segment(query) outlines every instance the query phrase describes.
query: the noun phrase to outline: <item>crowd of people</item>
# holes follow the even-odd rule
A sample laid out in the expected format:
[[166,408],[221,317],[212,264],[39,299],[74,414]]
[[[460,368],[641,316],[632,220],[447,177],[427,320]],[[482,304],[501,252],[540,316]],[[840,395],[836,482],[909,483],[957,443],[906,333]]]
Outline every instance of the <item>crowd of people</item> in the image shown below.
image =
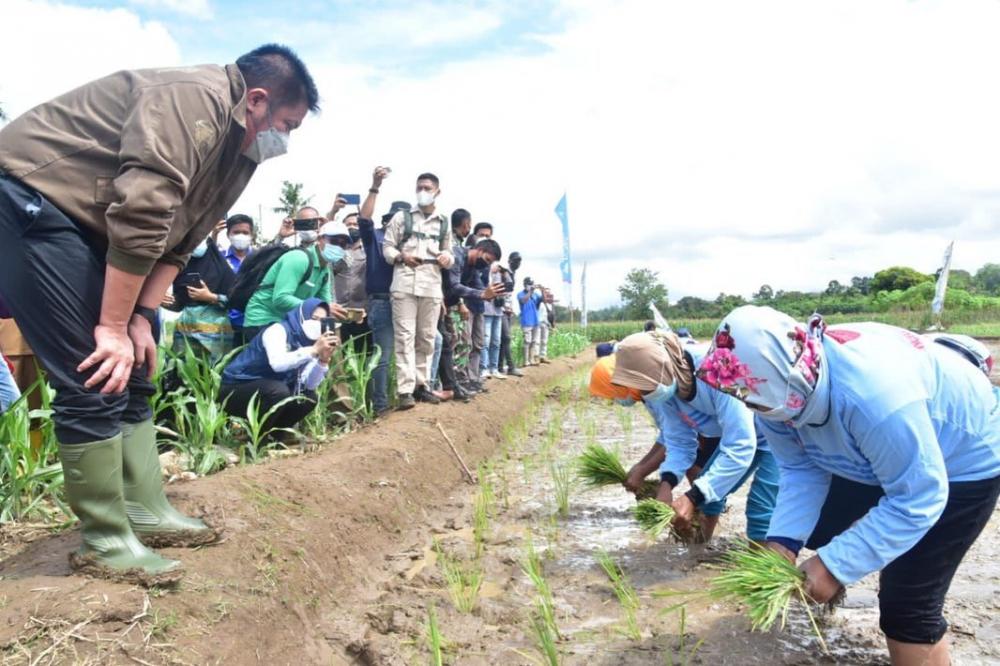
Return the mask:
[[[36,355],[56,393],[51,410],[69,505],[81,521],[82,546],[70,556],[73,567],[92,574],[156,584],[177,580],[181,564],[152,550],[158,546],[198,546],[218,539],[218,530],[173,508],[163,492],[150,404],[162,307],[177,313],[171,346],[225,363],[219,400],[239,416],[256,400],[264,412],[276,406],[271,427],[292,427],[310,412],[339,345],[377,361],[369,393],[376,414],[449,400],[469,401],[494,381],[522,375],[512,354],[512,332],[520,326],[526,365],[545,363],[555,307],[551,292],[524,276],[518,288],[519,253],[505,254],[493,225],[460,208],[448,215],[436,205],[442,184],[432,172],[415,177],[414,202],[394,201],[378,216],[378,195],[391,169],[377,167],[364,200],[339,194],[326,214],[306,206],[284,221],[275,239],[256,239],[254,219],[230,211],[260,162],[286,153],[290,135],[318,105],[318,91],[304,63],[286,47],[268,44],[240,57],[235,64],[116,72],[32,109],[0,129],[0,344],[9,356]],[[801,565],[811,597],[822,603],[870,572],[881,571],[881,623],[894,664],[948,664],[943,603],[955,570],[992,515],[1000,490],[1000,394],[987,377],[991,361],[972,341],[953,336],[932,339],[878,323],[828,326],[817,316],[804,325],[772,309],[746,306],[729,313],[708,345],[652,325],[616,344],[599,345],[590,391],[628,406],[642,401],[659,427],[657,442],[629,472],[625,487],[634,493],[648,474],[659,473],[658,500],[674,506],[676,528],[711,537],[729,496],[748,481],[747,538],[796,561],[802,548],[816,549]],[[0,409],[7,409],[33,381],[28,363],[0,361]],[[390,385],[390,359],[396,368],[395,396]],[[691,489],[674,493],[685,477]]]

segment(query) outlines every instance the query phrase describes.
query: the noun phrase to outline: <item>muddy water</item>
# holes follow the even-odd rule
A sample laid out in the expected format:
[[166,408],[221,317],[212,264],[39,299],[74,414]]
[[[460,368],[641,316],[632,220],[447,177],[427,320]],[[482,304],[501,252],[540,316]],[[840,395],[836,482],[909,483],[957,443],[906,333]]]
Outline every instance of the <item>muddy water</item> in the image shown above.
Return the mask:
[[[433,537],[448,556],[479,564],[485,578],[477,604],[471,613],[458,613],[451,601],[431,543],[421,552],[404,554],[397,579],[387,585],[368,613],[371,640],[365,659],[375,663],[426,663],[428,654],[424,637],[427,608],[434,604],[446,646],[446,661],[461,664],[544,664],[533,637],[530,620],[535,590],[521,568],[529,538],[542,556],[544,575],[554,594],[562,664],[815,664],[888,664],[877,620],[877,579],[873,576],[850,588],[843,606],[819,619],[830,653],[824,655],[801,607],[793,606],[786,630],[752,634],[738,608],[710,601],[702,594],[713,572],[712,565],[726,545],[743,533],[745,490],[732,497],[713,544],[686,546],[664,537],[653,543],[637,529],[628,511],[635,501],[621,489],[586,490],[576,485],[571,491],[568,514],[558,516],[550,466],[568,464],[592,438],[607,446],[618,446],[627,467],[644,454],[655,439],[655,431],[643,408],[624,409],[588,400],[579,377],[567,381],[540,407],[538,420],[524,436],[515,438],[484,474],[494,488],[493,514],[480,558],[476,559],[471,510],[475,493],[453,499],[457,517],[440,526]],[[995,517],[958,572],[945,612],[952,624],[955,664],[1000,663],[1000,567],[993,556],[1000,544],[1000,517]],[[624,569],[639,595],[638,638],[626,635],[622,609],[594,556],[603,549]],[[682,638],[679,613],[663,611],[686,598],[686,623]],[[690,596],[661,596],[684,591]]]

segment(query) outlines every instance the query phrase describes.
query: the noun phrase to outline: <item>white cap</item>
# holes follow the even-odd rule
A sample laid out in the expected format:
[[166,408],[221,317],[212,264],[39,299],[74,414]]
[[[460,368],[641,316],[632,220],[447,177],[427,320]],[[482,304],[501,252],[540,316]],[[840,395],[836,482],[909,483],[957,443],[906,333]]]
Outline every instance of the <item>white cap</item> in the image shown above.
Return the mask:
[[328,237],[341,236],[349,236],[348,230],[345,224],[341,221],[337,220],[333,220],[325,223],[319,230],[319,235]]

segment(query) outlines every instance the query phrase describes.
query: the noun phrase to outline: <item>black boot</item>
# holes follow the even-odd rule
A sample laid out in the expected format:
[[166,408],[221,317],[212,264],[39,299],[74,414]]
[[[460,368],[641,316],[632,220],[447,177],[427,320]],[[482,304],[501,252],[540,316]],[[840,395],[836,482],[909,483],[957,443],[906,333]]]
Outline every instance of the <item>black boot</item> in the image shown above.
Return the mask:
[[432,404],[440,404],[440,399],[436,396],[423,385],[419,385],[415,390],[413,394],[414,401],[425,402]]
[[452,388],[453,398],[456,401],[469,402],[472,396],[471,394],[462,388],[460,384],[456,383],[454,387]]

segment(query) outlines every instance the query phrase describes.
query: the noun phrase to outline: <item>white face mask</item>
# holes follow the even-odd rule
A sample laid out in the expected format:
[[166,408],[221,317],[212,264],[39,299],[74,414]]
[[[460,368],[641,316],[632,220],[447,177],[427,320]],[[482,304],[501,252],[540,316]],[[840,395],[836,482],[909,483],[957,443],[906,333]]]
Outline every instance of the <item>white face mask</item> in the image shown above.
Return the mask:
[[238,251],[246,251],[250,246],[252,241],[250,235],[246,234],[236,234],[231,236],[229,240],[233,248]]
[[434,203],[436,196],[435,192],[426,190],[419,190],[416,194],[416,199],[419,207],[427,207]]
[[300,242],[306,244],[312,243],[316,241],[318,237],[318,230],[301,230],[297,232]]
[[319,339],[322,331],[322,326],[320,320],[310,319],[303,322],[302,328],[305,335],[308,339],[314,341]]
[[[288,133],[279,132],[272,124],[267,130],[258,132],[253,143],[245,150],[244,155],[258,164],[268,159],[287,153],[290,137]],[[268,120],[271,124],[270,110],[268,110]]]

